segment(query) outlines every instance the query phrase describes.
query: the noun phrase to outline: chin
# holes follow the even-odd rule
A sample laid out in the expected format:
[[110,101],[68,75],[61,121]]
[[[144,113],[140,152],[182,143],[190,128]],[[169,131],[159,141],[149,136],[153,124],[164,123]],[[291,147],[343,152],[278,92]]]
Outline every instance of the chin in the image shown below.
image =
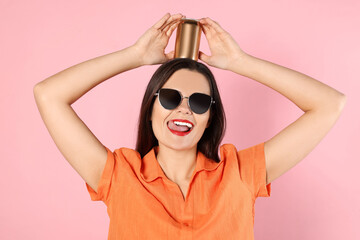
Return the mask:
[[163,145],[174,150],[181,151],[185,150],[189,150],[197,146],[197,144],[193,145],[185,144],[179,144],[179,143],[177,144],[173,143],[175,144],[171,144],[167,143],[168,144],[161,144]]

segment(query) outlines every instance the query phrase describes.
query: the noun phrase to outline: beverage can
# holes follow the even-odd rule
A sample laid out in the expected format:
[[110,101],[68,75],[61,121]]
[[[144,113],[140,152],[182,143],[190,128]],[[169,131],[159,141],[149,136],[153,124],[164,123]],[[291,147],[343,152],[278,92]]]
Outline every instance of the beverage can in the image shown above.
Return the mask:
[[175,45],[175,53],[174,58],[189,58],[198,61],[199,45],[200,45],[201,29],[200,22],[195,19],[191,19],[185,18],[187,19],[181,19],[177,29]]

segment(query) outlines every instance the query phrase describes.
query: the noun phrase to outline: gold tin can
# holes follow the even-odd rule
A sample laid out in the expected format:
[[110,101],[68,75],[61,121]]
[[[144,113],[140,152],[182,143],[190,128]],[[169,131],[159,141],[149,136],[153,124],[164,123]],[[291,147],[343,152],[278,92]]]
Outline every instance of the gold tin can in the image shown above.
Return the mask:
[[175,53],[174,58],[189,58],[198,61],[199,45],[200,45],[201,29],[200,22],[195,19],[182,19],[177,28],[177,31],[175,45]]

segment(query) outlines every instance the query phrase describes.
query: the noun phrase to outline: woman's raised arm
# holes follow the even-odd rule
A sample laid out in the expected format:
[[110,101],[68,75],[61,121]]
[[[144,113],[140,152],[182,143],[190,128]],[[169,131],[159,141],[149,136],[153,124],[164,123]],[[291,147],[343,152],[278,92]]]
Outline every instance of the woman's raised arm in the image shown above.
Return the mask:
[[141,65],[137,56],[131,47],[126,49],[100,57],[78,64],[52,76],[37,84],[34,88],[34,95],[37,106],[43,120],[51,136],[61,153],[70,164],[91,187],[96,191],[103,170],[107,159],[107,153],[106,149],[75,112],[71,106],[75,101],[95,86],[112,76],[130,69],[135,68]]
[[69,105],[73,103],[90,90],[102,82],[118,74],[138,67],[142,65],[141,60],[133,46],[127,48],[77,64],[58,73],[42,81],[35,85],[34,90],[35,96],[40,96],[49,100],[65,103]]
[[106,80],[118,74],[138,67],[144,65],[161,63],[173,57],[173,51],[165,55],[164,50],[173,31],[179,22],[181,15],[178,14],[171,16],[167,14],[153,26],[133,45],[127,48],[77,64],[54,75],[36,84],[33,90],[36,103],[42,118],[51,136],[59,150],[70,164],[92,188],[96,191],[107,159],[107,153],[106,149],[80,118],[77,115],[71,106],[74,102],[94,87]]
[[342,93],[331,87],[304,74],[252,56],[247,54],[239,47],[230,34],[225,31],[217,22],[209,18],[205,18],[200,20],[204,32],[208,40],[212,55],[209,56],[200,51],[200,59],[215,67],[222,68],[247,77],[257,81],[269,87],[278,92],[297,105],[300,109],[304,111],[304,114],[269,140],[265,142],[265,149],[267,177],[267,184],[271,182],[289,170],[302,160],[314,149],[330,130],[334,125],[341,113],[346,102],[346,96]]

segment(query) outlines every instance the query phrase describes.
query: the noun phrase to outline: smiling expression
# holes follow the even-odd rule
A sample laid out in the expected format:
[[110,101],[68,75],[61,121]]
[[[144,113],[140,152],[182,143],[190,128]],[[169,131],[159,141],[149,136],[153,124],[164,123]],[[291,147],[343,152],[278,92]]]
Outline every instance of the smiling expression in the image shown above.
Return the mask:
[[[180,105],[176,108],[172,110],[168,110],[162,107],[159,101],[158,96],[154,103],[151,116],[153,132],[159,143],[159,146],[162,145],[175,150],[184,150],[196,147],[204,132],[208,124],[210,113],[210,109],[206,112],[202,114],[197,114],[192,112],[188,105],[188,99],[183,99]],[[205,76],[198,72],[192,71],[188,69],[180,69],[172,74],[172,75],[162,87],[163,88],[169,88],[179,90],[184,97],[188,97],[195,92],[204,93],[210,95],[210,87],[208,81]],[[175,119],[180,120],[189,121],[193,126],[188,134],[177,134],[170,130],[168,126],[169,121]]]

